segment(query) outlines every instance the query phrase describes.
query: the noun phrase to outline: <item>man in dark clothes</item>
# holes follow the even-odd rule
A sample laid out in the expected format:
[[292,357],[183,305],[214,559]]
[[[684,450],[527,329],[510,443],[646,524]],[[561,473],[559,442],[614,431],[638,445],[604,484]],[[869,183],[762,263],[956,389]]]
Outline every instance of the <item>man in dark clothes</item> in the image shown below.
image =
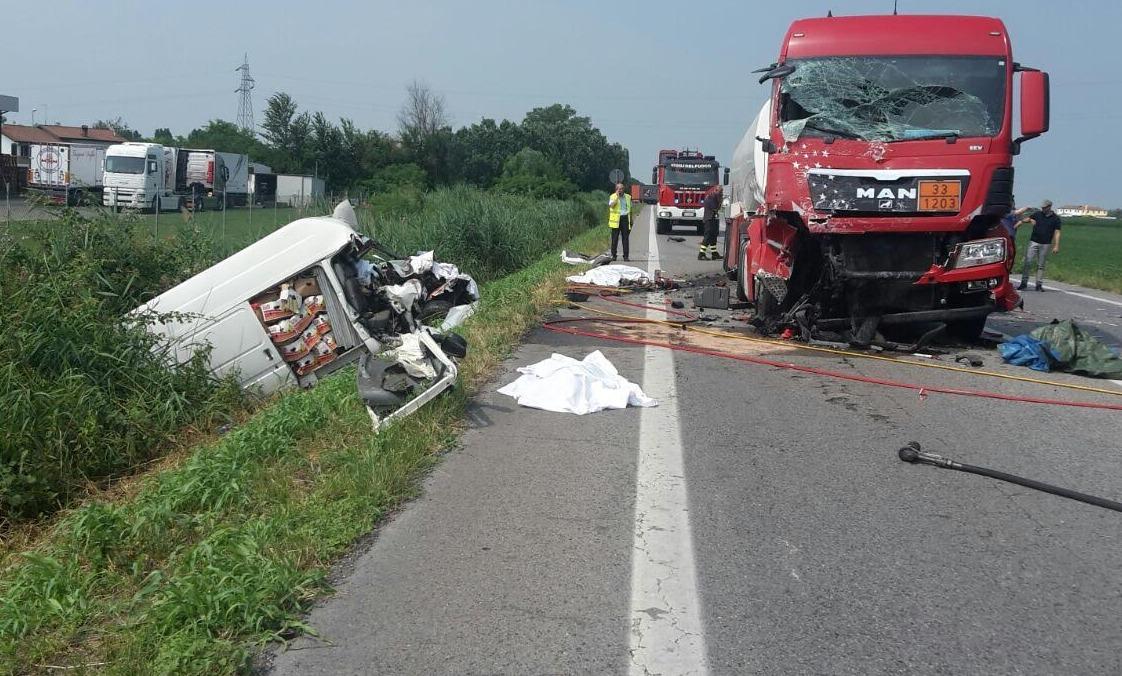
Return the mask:
[[1032,215],[1033,228],[1023,265],[1022,275],[1018,290],[1026,289],[1031,261],[1036,260],[1037,266],[1035,289],[1044,292],[1043,279],[1046,259],[1050,248],[1052,254],[1058,254],[1061,231],[1061,219],[1052,209],[1052,204],[1051,200],[1045,200],[1042,204],[1041,210]]
[[707,256],[713,260],[721,258],[716,246],[716,242],[719,230],[719,218],[723,195],[722,188],[718,185],[711,189],[703,199],[703,221],[704,235],[699,249],[698,260],[705,260]]

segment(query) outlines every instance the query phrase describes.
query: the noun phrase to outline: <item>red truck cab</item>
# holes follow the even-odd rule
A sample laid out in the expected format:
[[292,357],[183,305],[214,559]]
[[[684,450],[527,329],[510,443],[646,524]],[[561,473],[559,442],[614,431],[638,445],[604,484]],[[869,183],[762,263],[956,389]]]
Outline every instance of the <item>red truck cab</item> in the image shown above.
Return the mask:
[[[1007,31],[1000,19],[968,16],[887,16],[839,17],[797,20],[787,31],[777,62],[764,69],[761,82],[771,82],[769,101],[733,156],[732,221],[726,237],[726,268],[735,273],[740,294],[756,303],[758,316],[767,323],[849,332],[866,341],[880,325],[944,322],[952,332],[965,337],[980,334],[988,313],[1013,309],[1021,300],[1009,282],[1014,244],[998,223],[1013,205],[1013,160],[1022,142],[1048,129],[1048,75],[1015,64]],[[1020,76],[1020,135],[1013,137],[1013,82]]]

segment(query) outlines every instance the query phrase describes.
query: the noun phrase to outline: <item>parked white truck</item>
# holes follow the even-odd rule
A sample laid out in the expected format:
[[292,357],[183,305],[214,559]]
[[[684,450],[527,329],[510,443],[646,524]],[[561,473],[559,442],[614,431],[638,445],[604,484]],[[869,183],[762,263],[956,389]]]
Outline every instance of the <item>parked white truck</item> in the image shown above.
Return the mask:
[[77,204],[82,191],[98,193],[103,186],[105,147],[91,144],[33,144],[30,148],[30,164],[28,170],[28,186],[46,193],[51,197],[69,204]]
[[105,154],[104,171],[103,205],[107,207],[170,211],[180,209],[186,205],[187,195],[177,191],[177,149],[152,143],[128,142],[108,147]]

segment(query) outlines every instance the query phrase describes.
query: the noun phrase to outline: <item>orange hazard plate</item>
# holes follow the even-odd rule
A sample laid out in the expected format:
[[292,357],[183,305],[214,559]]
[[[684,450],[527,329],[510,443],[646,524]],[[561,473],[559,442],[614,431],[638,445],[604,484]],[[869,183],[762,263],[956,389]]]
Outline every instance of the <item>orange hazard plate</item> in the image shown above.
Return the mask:
[[945,212],[957,212],[961,210],[961,180],[919,180],[918,185],[918,211]]

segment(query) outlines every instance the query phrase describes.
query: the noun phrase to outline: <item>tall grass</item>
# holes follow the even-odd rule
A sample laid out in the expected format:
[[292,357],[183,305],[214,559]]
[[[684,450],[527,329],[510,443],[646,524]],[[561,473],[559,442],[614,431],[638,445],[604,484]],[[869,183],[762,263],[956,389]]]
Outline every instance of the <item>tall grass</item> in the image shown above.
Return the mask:
[[560,248],[566,241],[600,223],[601,212],[585,201],[538,199],[523,196],[488,193],[466,185],[429,192],[415,202],[405,200],[399,209],[360,209],[360,218],[366,231],[397,253],[406,254],[422,250],[435,250],[438,259],[453,262],[482,282],[503,276],[537,261],[543,253]]
[[209,416],[239,396],[233,388],[218,385],[208,371],[204,354],[178,367],[164,363],[144,325],[151,317],[128,323],[121,321],[122,315],[153,295],[204,267],[214,258],[213,243],[189,231],[178,239],[155,241],[139,230],[135,219],[102,216],[88,218],[64,209],[57,220],[21,224],[18,232],[7,231],[0,242],[0,293],[6,308],[0,345],[0,514],[0,522],[51,512],[83,492],[89,483],[130,469],[147,460],[184,425]]

